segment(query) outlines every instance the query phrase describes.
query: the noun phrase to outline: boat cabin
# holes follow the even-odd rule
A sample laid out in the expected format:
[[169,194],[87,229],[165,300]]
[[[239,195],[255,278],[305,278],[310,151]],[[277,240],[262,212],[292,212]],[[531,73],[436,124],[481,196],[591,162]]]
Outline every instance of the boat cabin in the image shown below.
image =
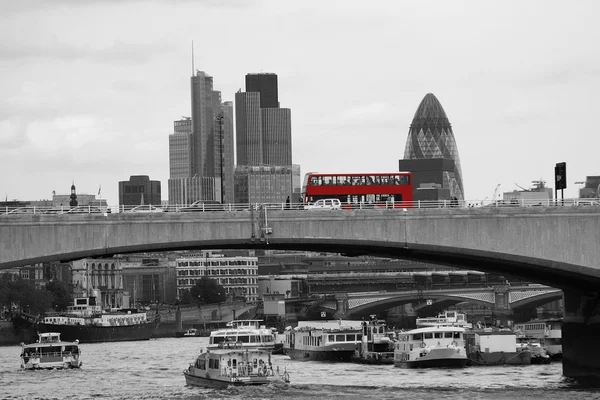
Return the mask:
[[395,349],[399,351],[408,352],[418,348],[455,346],[453,347],[464,347],[464,328],[448,326],[439,326],[435,327],[431,327],[419,328],[406,332],[399,333]]

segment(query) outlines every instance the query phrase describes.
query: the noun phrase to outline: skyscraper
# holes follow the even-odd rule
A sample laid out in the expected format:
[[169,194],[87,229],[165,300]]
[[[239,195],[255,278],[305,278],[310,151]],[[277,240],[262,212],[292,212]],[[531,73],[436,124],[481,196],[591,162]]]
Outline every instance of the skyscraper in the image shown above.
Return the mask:
[[213,78],[202,71],[196,71],[196,75],[191,77],[191,117],[175,122],[174,132],[169,138],[170,173],[169,186],[169,204],[188,204],[197,200],[214,200],[226,202],[233,202],[233,173],[234,169],[233,150],[233,106],[231,102],[221,103],[221,92],[213,90]]
[[261,73],[259,74],[247,74],[245,80],[246,88],[246,92],[256,92],[260,93],[260,108],[279,108],[277,75],[273,73]]
[[[460,160],[456,143],[450,122],[443,108],[438,100],[432,93],[428,93],[423,99],[419,105],[410,126],[404,154],[404,161],[410,160],[435,159],[452,160],[454,164],[452,170],[443,169],[439,171],[442,176],[442,189],[449,189],[450,197],[460,200],[464,200],[464,193]],[[413,183],[418,180],[413,171]],[[402,169],[403,159],[400,163]]]
[[[277,88],[277,75],[272,73],[261,74],[246,74],[246,92],[238,91],[235,96],[236,106],[236,137],[237,165],[235,174],[236,190],[236,202],[279,202],[299,191],[294,187],[294,176],[299,173],[299,168],[292,168],[291,110],[279,107]],[[242,181],[247,189],[243,189],[244,195],[242,195]],[[238,187],[240,192],[238,197]]]

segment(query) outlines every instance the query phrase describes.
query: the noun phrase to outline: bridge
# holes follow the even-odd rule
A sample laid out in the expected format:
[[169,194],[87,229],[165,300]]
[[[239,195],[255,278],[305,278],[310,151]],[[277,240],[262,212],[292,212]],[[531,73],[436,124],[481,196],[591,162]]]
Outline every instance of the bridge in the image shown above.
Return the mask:
[[380,256],[415,260],[520,277],[564,290],[565,316],[563,327],[563,371],[566,376],[600,378],[600,299],[598,292],[600,281],[599,250],[600,236],[600,207],[531,207],[499,208],[493,207],[432,209],[318,210],[272,210],[263,206],[260,210],[211,212],[138,214],[134,213],[35,215],[1,215],[0,220],[0,270],[39,262],[108,256],[121,253],[185,249],[227,248],[309,250],[341,253],[349,255],[370,254]]
[[[305,316],[318,318],[323,311],[328,319],[367,317],[372,314],[376,314],[395,306],[413,303],[414,310],[419,311],[427,309],[429,314],[435,314],[453,305],[467,301],[494,309],[495,314],[501,316],[506,319],[512,310],[523,307],[533,307],[563,298],[563,294],[560,289],[539,285],[529,286],[518,286],[498,285],[493,287],[473,288],[451,288],[439,289],[363,292],[326,295],[308,300],[299,300],[295,303],[303,304]],[[414,307],[414,303],[418,303],[418,307]]]

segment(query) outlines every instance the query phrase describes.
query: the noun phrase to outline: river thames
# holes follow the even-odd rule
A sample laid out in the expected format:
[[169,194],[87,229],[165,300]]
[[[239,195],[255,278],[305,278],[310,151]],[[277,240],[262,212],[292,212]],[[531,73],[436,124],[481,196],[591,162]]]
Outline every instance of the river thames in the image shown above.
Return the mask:
[[292,383],[286,387],[277,385],[217,390],[186,386],[182,372],[208,342],[208,338],[166,338],[137,342],[81,344],[83,366],[79,370],[63,370],[21,371],[20,366],[20,346],[0,346],[0,399],[278,399],[433,399],[600,399],[600,391],[580,388],[562,376],[562,366],[559,361],[548,365],[482,367],[469,367],[461,369],[431,369],[409,370],[386,366],[373,366],[348,363],[299,362],[282,355],[273,355],[273,365],[288,369]]

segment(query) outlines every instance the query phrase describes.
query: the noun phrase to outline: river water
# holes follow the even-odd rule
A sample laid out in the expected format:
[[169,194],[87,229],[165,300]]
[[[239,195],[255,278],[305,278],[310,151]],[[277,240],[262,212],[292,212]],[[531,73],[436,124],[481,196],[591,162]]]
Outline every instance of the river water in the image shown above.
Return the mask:
[[208,342],[208,338],[162,338],[148,341],[86,344],[81,345],[83,367],[77,370],[20,371],[20,346],[0,346],[0,399],[273,399],[291,400],[312,398],[323,399],[500,399],[600,399],[600,391],[581,388],[562,376],[562,366],[559,361],[548,365],[481,367],[469,367],[461,369],[434,369],[408,370],[387,366],[375,366],[347,363],[304,362],[294,361],[283,355],[273,355],[273,365],[288,369],[292,383],[286,387],[275,385],[248,388],[208,389],[186,386],[182,372]]

